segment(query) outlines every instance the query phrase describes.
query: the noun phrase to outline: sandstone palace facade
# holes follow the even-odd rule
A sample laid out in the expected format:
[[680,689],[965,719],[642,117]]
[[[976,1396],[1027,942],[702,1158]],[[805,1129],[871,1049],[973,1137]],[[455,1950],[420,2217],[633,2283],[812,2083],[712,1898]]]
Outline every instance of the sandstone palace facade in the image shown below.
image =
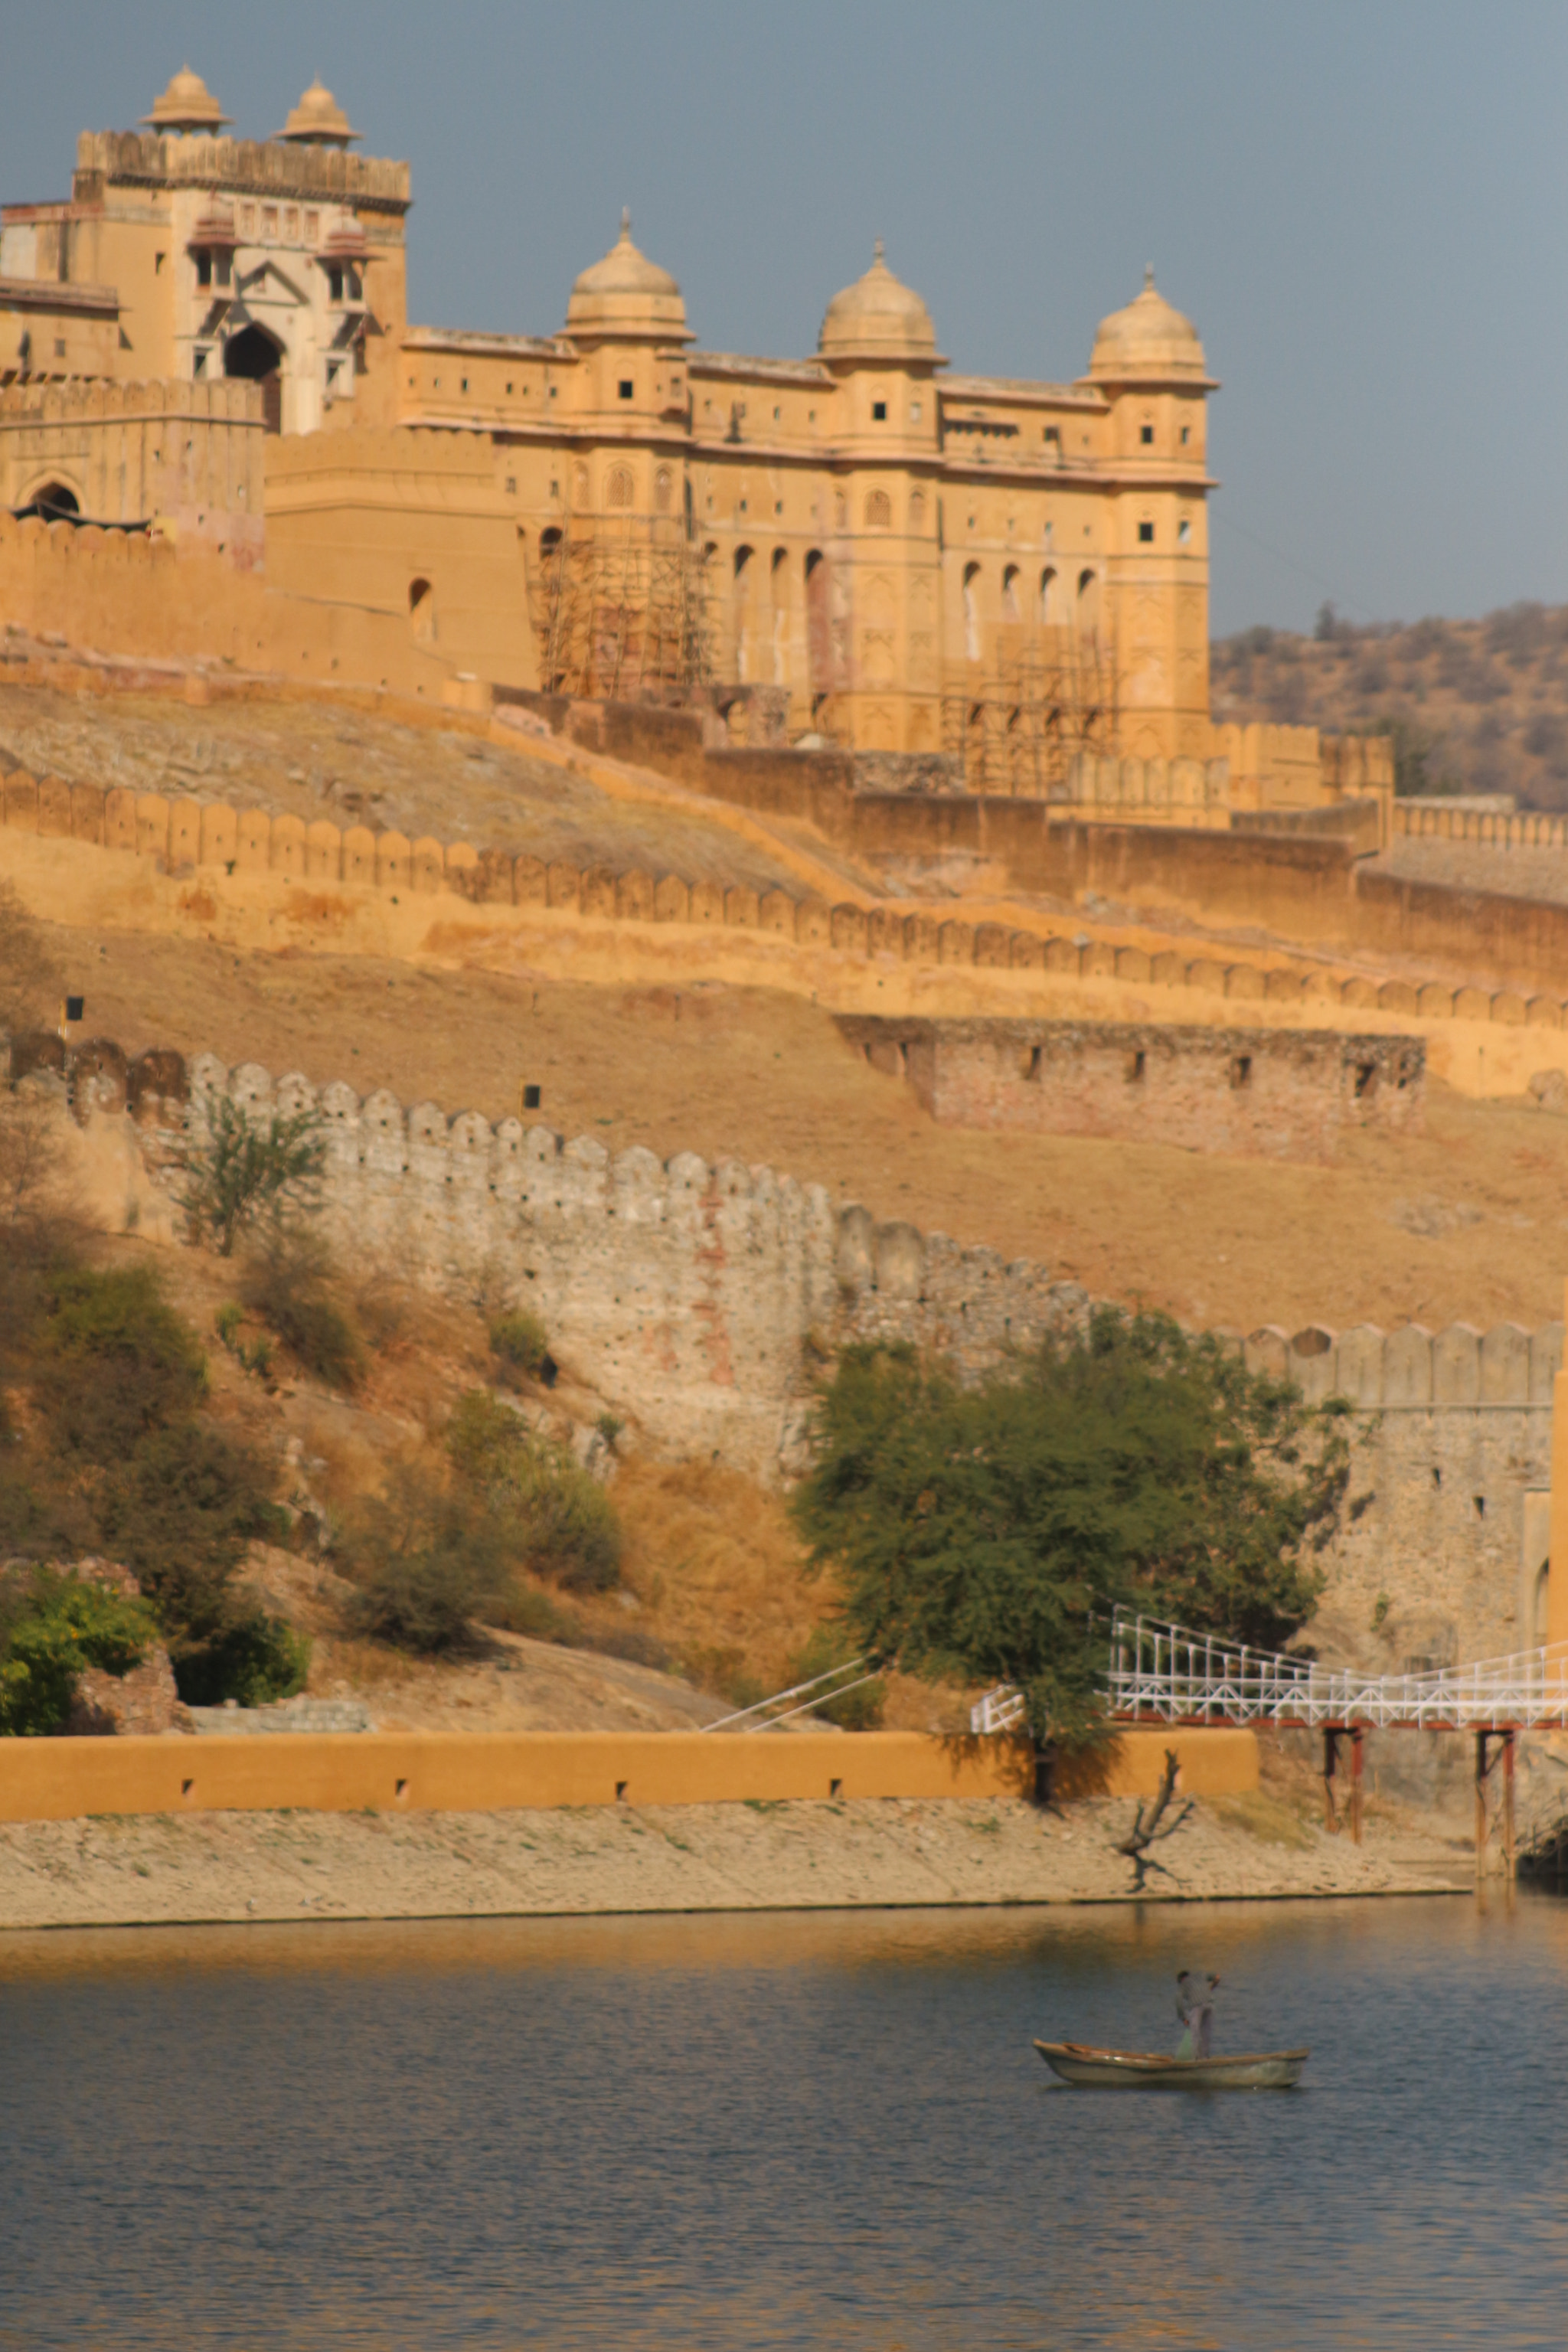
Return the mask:
[[[178,73],[137,131],[83,134],[68,201],[6,205],[0,218],[0,499],[47,532],[146,534],[252,574],[249,601],[207,593],[211,650],[241,664],[364,676],[423,692],[458,677],[517,690],[710,708],[740,741],[817,742],[942,764],[973,788],[1076,799],[1092,774],[1100,796],[1173,805],[1233,793],[1249,748],[1209,725],[1206,399],[1215,388],[1196,331],[1152,283],[1100,324],[1085,374],[1069,384],[957,374],[942,352],[928,309],[877,253],[865,275],[828,302],[815,354],[775,361],[700,349],[675,278],[639,251],[629,230],[575,280],[561,332],[529,337],[408,325],[405,264],[409,167],[352,152],[358,133],[318,83],[270,140],[237,140],[198,76]],[[1322,787],[1314,731],[1250,751],[1257,799],[1310,800]]]

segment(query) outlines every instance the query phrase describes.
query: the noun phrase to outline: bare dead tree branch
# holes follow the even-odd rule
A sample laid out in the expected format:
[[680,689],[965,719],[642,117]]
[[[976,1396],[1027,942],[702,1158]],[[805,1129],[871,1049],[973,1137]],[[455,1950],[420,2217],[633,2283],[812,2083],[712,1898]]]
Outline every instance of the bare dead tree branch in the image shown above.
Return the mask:
[[1163,1777],[1145,1822],[1143,1801],[1140,1801],[1132,1831],[1115,1849],[1132,1862],[1135,1874],[1134,1892],[1142,1891],[1148,1869],[1164,1870],[1164,1866],[1152,1859],[1148,1849],[1175,1833],[1194,1811],[1193,1801],[1188,1800],[1172,1821],[1163,1820],[1174,1795],[1179,1766],[1175,1750],[1166,1749]]

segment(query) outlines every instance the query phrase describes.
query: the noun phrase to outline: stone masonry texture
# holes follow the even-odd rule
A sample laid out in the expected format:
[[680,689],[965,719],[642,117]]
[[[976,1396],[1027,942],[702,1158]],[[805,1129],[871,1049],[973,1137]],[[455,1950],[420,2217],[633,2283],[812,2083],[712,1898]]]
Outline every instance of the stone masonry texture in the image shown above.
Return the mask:
[[[154,1052],[132,1062],[100,1040],[68,1056],[55,1039],[13,1045],[13,1075],[65,1090],[78,1118],[131,1118],[148,1171],[167,1184],[219,1091],[259,1113],[316,1108],[329,1144],[322,1221],[342,1262],[467,1297],[483,1286],[539,1313],[563,1363],[636,1421],[654,1449],[677,1457],[708,1456],[774,1482],[805,1467],[813,1371],[848,1340],[906,1340],[947,1355],[965,1377],[978,1377],[1084,1318],[1088,1294],[1038,1265],[890,1222],[766,1168],[633,1149],[614,1157],[597,1141],[418,1104],[246,1066]],[[1293,1381],[1311,1401],[1343,1395],[1354,1412],[1354,1464],[1344,1528],[1321,1561],[1329,1580],[1319,1647],[1388,1662],[1498,1654],[1535,1640],[1532,1497],[1548,1486],[1552,1379],[1563,1359],[1563,1327],[1475,1328],[1460,1323],[1440,1331],[1262,1328],[1235,1338],[1251,1366]]]
[[1346,1126],[1405,1131],[1420,1125],[1424,1106],[1426,1047],[1421,1037],[1303,1031],[994,1019],[925,1020],[843,1015],[837,1025],[874,1068],[906,1076],[938,1123],[974,1129],[1021,1129],[1035,1132],[1138,1139],[1230,1155],[1326,1160]]

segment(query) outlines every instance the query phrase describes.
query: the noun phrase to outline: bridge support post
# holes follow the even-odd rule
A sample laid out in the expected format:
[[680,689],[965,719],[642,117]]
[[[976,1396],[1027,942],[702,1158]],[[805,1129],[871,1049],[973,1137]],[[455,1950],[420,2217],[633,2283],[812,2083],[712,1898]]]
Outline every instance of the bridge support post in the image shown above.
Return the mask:
[[1500,1808],[1500,1831],[1504,1874],[1512,1880],[1516,1866],[1515,1780],[1518,1732],[1516,1727],[1481,1728],[1476,1733],[1475,1822],[1476,1872],[1483,1876],[1489,1833],[1486,1785],[1500,1758],[1488,1752],[1495,1742],[1502,1765],[1502,1793]]
[[1335,1801],[1333,1785],[1338,1765],[1338,1745],[1341,1735],[1338,1727],[1325,1727],[1323,1733],[1323,1754],[1322,1775],[1324,1803],[1324,1826],[1329,1834],[1339,1834],[1341,1824]]

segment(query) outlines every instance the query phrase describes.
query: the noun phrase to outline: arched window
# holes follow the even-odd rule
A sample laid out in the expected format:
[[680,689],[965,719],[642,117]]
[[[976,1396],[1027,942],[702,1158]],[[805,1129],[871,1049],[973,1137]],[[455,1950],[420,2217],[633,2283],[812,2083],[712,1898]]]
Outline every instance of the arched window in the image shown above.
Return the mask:
[[789,577],[786,548],[774,548],[770,562],[770,583],[772,611],[773,683],[780,686],[787,682],[787,646],[789,621]]
[[587,507],[589,496],[589,478],[587,467],[579,461],[573,467],[573,492],[574,503],[580,511]]
[[1100,583],[1098,574],[1091,569],[1086,569],[1079,573],[1078,583],[1078,616],[1080,629],[1089,634],[1097,634],[1100,625]]
[[673,488],[673,478],[668,467],[661,467],[656,472],[655,484],[655,509],[658,514],[668,514],[671,510]]
[[810,550],[805,556],[804,568],[806,626],[808,682],[816,700],[832,686],[831,649],[832,646],[828,569],[820,550]]
[[912,533],[923,533],[926,519],[926,499],[923,491],[917,489],[911,493],[910,504],[910,527]]
[[889,528],[891,524],[891,503],[888,493],[880,488],[868,493],[864,505],[864,518],[867,528]]
[[1039,620],[1043,625],[1059,625],[1062,617],[1060,610],[1060,592],[1058,576],[1054,567],[1047,565],[1041,572],[1039,586]]
[[633,478],[628,468],[618,466],[611,470],[606,482],[605,503],[608,509],[622,509],[630,508],[633,502]]
[[426,577],[416,577],[410,583],[408,593],[408,608],[415,638],[421,643],[434,643],[436,636],[436,604],[432,583]]
[[736,549],[733,559],[733,632],[735,653],[735,677],[743,683],[751,677],[750,653],[750,609],[754,551],[747,544]]
[[1002,586],[1003,617],[1005,622],[1013,623],[1021,620],[1017,591],[1019,570],[1017,565],[1007,565],[1004,571]]
[[976,663],[980,658],[979,583],[981,567],[977,562],[972,562],[965,567],[963,577],[963,593],[965,659]]

